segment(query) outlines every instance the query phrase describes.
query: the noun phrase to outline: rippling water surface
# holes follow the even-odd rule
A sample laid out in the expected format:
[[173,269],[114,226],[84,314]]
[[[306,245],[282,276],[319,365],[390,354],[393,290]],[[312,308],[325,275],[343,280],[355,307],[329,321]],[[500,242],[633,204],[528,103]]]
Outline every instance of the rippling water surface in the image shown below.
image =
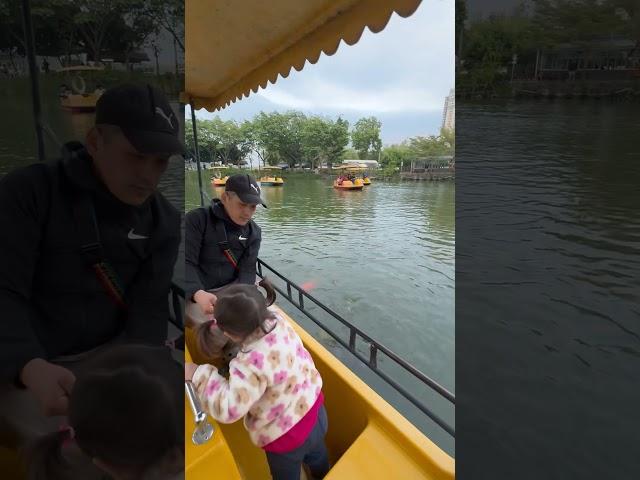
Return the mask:
[[[590,451],[596,459],[606,446],[622,441],[631,418],[639,418],[631,400],[640,405],[637,386],[640,379],[640,187],[640,118],[637,104],[568,101],[556,102],[458,105],[457,174],[460,195],[457,200],[457,294],[465,294],[457,319],[457,351],[461,356],[477,348],[487,355],[476,359],[467,354],[459,382],[475,394],[465,398],[462,391],[458,408],[475,428],[465,443],[471,452],[474,442],[495,442],[503,449],[532,462],[561,462],[573,469],[573,479],[596,475],[584,453]],[[497,384],[514,387],[488,395],[492,402],[483,403],[482,392],[493,388],[486,378],[496,378]],[[522,428],[519,405],[525,405],[537,428]],[[605,476],[615,478],[616,459],[612,457],[594,463],[612,468]],[[620,408],[599,408],[608,401]],[[465,418],[459,419],[460,429],[465,427]]]

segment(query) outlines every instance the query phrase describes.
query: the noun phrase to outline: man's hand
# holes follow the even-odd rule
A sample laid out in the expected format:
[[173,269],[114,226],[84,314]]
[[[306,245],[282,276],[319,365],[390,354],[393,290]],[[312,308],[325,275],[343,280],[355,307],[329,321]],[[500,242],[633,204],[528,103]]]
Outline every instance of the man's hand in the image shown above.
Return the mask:
[[217,300],[217,296],[212,293],[202,290],[198,290],[193,296],[194,302],[198,304],[209,321],[213,319],[214,306]]
[[185,364],[185,381],[192,381],[193,376],[195,372],[198,367],[199,366],[193,363],[187,362]]
[[69,396],[76,380],[74,374],[69,370],[63,367],[47,362],[39,357],[28,362],[23,368],[20,374],[20,380],[25,387],[34,394],[45,416],[67,415]]

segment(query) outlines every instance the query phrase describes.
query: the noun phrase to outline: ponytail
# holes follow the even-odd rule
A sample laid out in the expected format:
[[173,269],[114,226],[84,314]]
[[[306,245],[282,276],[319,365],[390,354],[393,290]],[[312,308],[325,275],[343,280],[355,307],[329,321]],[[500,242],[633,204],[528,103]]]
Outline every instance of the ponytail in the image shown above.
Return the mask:
[[216,333],[211,332],[211,327],[215,325],[215,321],[208,321],[198,325],[195,329],[194,334],[196,343],[196,347],[198,354],[208,361],[223,358],[223,349],[230,340],[220,332]]

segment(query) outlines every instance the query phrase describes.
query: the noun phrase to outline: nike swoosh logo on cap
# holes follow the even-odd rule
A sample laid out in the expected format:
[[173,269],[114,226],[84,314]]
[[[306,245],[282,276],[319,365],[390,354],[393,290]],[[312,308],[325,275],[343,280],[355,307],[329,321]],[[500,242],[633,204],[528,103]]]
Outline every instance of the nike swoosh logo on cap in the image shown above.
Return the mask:
[[141,239],[145,239],[149,238],[147,236],[139,235],[134,233],[134,229],[132,228],[128,233],[127,238],[130,239],[134,240]]

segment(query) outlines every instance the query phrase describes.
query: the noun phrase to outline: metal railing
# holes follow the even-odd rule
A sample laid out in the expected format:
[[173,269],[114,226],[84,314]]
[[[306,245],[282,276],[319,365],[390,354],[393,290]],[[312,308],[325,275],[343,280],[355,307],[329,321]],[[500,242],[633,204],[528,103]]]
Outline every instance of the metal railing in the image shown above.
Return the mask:
[[[448,424],[418,399],[387,374],[378,368],[378,352],[382,352],[397,365],[423,384],[429,387],[451,403],[455,405],[455,395],[404,360],[388,348],[368,335],[315,298],[300,287],[289,280],[259,258],[257,264],[257,274],[264,279],[263,267],[286,283],[286,291],[274,284],[274,289],[342,346],[355,356],[402,395],[416,407],[430,418],[445,431],[455,438],[455,429]],[[348,342],[335,333],[305,308],[305,299],[307,299],[337,320],[344,326],[349,329],[349,338]],[[356,340],[358,336],[369,345],[369,354],[368,358],[356,349]]]
[[169,322],[181,331],[184,331],[184,303],[185,293],[184,289],[174,282],[172,282],[170,289],[170,297],[172,309],[172,313],[170,311]]

